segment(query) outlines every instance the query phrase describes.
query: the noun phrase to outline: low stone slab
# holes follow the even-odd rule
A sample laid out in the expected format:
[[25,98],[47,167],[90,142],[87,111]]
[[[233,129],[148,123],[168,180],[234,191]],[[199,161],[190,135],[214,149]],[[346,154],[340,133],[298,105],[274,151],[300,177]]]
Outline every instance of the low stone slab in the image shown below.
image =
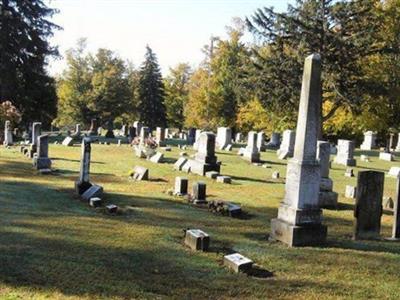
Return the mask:
[[345,197],[348,198],[355,199],[356,197],[357,192],[357,188],[353,186],[347,185],[346,186],[345,193]]
[[62,141],[62,145],[67,146],[73,146],[73,138],[69,136],[67,137]]
[[400,176],[400,167],[391,167],[388,173],[388,175],[392,177],[396,177],[396,178]]
[[43,175],[51,174],[52,173],[51,169],[47,168],[43,168],[45,169],[39,169],[38,172]]
[[390,197],[384,197],[383,200],[383,207],[384,209],[393,210],[394,206],[394,202],[392,198]]
[[233,146],[231,145],[233,144],[228,144],[223,150],[227,151],[231,151]]
[[210,242],[210,238],[208,234],[203,231],[199,229],[189,229],[191,230],[186,230],[185,237],[185,241],[184,239],[185,244],[193,250],[196,250],[207,251],[209,247]]
[[228,255],[224,256],[224,265],[228,267],[230,269],[237,273],[241,272],[245,272],[251,269],[253,264],[253,261],[249,259],[238,253]]
[[107,212],[110,213],[117,213],[118,209],[118,206],[113,204],[109,204],[111,205],[107,205],[106,208]]
[[379,159],[382,160],[389,161],[393,161],[394,159],[394,155],[391,153],[382,152],[380,153],[379,154]]
[[158,151],[155,155],[151,156],[149,160],[152,162],[157,163],[161,163],[163,161],[164,155],[163,153],[159,152]]
[[367,155],[361,155],[360,158],[361,161],[367,162],[371,161],[369,159],[369,156]]
[[231,184],[232,180],[231,181],[231,177],[222,175],[220,175],[216,177],[216,181],[220,183]]
[[348,177],[354,177],[354,170],[351,168],[347,168],[345,172],[345,175],[343,176]]
[[89,204],[92,207],[100,207],[102,204],[102,199],[98,197],[92,197],[91,199],[90,197]]
[[136,181],[147,180],[149,179],[149,171],[147,168],[140,166],[135,166],[133,171],[132,178],[132,179]]
[[205,176],[208,178],[215,179],[219,176],[219,172],[213,171],[209,171],[205,173]]
[[83,200],[89,201],[92,198],[101,197],[103,193],[103,189],[101,186],[93,184],[90,188],[85,191],[81,196]]
[[235,218],[235,217],[239,217],[241,214],[242,213],[241,206],[238,205],[233,203],[228,202],[227,204],[227,208],[229,216]]
[[272,178],[275,179],[279,179],[280,177],[280,173],[278,171],[274,171],[272,174]]
[[188,160],[188,159],[184,157],[180,157],[175,163],[174,165],[174,169],[180,171],[182,170],[182,168],[184,165]]

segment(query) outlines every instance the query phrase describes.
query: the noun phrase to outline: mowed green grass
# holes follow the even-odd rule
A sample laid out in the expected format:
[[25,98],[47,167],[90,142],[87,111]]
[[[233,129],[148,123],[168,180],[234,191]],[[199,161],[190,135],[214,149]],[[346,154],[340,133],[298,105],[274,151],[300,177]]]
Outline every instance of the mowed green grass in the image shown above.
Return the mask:
[[[22,155],[16,147],[0,150],[0,299],[7,299],[201,299],[357,299],[398,299],[400,295],[400,243],[381,241],[355,241],[351,239],[353,227],[353,201],[344,198],[345,184],[356,185],[356,178],[343,177],[345,167],[332,164],[331,175],[341,204],[338,210],[324,210],[325,222],[328,226],[328,240],[326,245],[319,247],[289,248],[279,242],[268,242],[267,238],[270,232],[270,220],[276,216],[279,203],[283,197],[286,162],[277,160],[274,150],[262,154],[262,158],[272,167],[267,169],[249,164],[232,152],[217,152],[218,158],[222,163],[222,173],[233,177],[233,185],[227,185],[191,174],[187,175],[173,170],[173,161],[177,159],[181,150],[175,147],[171,152],[164,152],[168,163],[156,164],[135,157],[131,148],[126,146],[92,144],[91,181],[104,186],[104,202],[116,204],[124,211],[116,217],[91,208],[76,197],[73,188],[79,172],[80,146],[68,147],[51,144],[49,152],[55,171],[52,175],[39,175],[32,168],[31,161]],[[222,216],[188,205],[184,199],[167,195],[167,190],[173,187],[175,176],[188,176],[190,185],[197,180],[206,181],[208,200],[221,199],[240,203],[249,216],[245,219],[235,219]],[[223,255],[236,251],[250,258],[260,267],[274,273],[272,278],[259,278],[233,273],[222,265]],[[200,228],[211,235],[211,252],[194,252],[182,245],[184,228]],[[370,152],[371,163],[360,162],[359,155],[363,152],[357,152],[358,164],[354,173],[364,169],[388,170],[392,165],[400,166],[400,162],[378,161],[377,152]],[[151,180],[147,182],[132,182],[127,179],[128,172],[136,165],[149,167]],[[385,210],[382,220],[382,236],[390,236],[393,216]],[[385,177],[385,195],[394,197],[396,184],[394,179]],[[271,175],[274,170],[280,170],[282,179],[272,180]]]

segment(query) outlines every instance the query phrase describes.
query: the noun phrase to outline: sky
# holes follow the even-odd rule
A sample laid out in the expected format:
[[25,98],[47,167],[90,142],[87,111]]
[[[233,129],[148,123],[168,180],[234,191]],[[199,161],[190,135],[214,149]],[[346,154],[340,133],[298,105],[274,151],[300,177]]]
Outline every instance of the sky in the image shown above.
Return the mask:
[[[159,63],[164,74],[168,73],[169,67],[173,67],[182,62],[186,62],[194,66],[200,63],[204,57],[201,48],[209,42],[211,36],[226,38],[226,26],[231,25],[234,17],[244,18],[251,15],[257,8],[274,6],[278,11],[286,10],[288,3],[294,3],[294,0],[48,0],[48,5],[59,10],[59,13],[52,17],[52,21],[64,29],[57,31],[50,41],[54,45],[58,45],[60,53],[63,57],[66,50],[74,47],[79,38],[87,38],[87,47],[89,52],[94,52],[99,48],[105,48],[115,51],[121,58],[129,60],[138,68],[144,59],[146,45],[150,46],[157,55]],[[53,75],[60,74],[66,67],[66,62],[62,59],[50,60],[48,71]]]

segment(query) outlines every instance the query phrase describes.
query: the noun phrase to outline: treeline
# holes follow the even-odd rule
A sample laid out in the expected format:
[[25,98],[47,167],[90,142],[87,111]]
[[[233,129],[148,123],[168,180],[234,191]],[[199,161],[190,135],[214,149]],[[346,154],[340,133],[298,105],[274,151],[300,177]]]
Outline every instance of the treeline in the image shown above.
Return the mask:
[[[322,0],[298,1],[283,13],[278,13],[271,8],[260,8],[244,20],[237,19],[228,30],[228,39],[211,38],[210,43],[204,47],[204,59],[200,65],[192,69],[189,63],[182,63],[170,69],[166,77],[162,78],[155,53],[148,46],[144,61],[138,69],[109,50],[100,48],[95,54],[85,53],[85,41],[80,41],[75,49],[71,49],[66,55],[68,67],[56,82],[58,100],[56,117],[52,123],[59,126],[77,123],[88,124],[93,117],[97,117],[104,123],[110,120],[120,124],[140,120],[150,126],[191,127],[214,129],[219,126],[228,126],[245,132],[251,130],[280,131],[287,128],[294,128],[300,95],[302,69],[304,58],[311,53],[318,52],[322,56],[323,126],[325,135],[349,137],[370,129],[379,132],[400,130],[400,0],[362,0],[344,1]],[[245,43],[242,36],[249,32],[255,39],[252,43]]]

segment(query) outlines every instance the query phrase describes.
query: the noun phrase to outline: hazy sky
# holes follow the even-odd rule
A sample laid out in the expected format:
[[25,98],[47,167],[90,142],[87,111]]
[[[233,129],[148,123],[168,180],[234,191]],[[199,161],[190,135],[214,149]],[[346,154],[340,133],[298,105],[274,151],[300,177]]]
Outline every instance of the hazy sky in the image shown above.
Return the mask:
[[[225,38],[225,27],[231,24],[232,18],[249,16],[258,8],[265,6],[272,6],[279,10],[285,10],[288,3],[293,3],[293,0],[48,0],[49,6],[59,9],[60,13],[53,17],[53,22],[61,26],[63,30],[57,32],[52,39],[52,43],[59,46],[60,53],[64,56],[65,50],[75,46],[77,40],[82,37],[87,38],[89,51],[94,51],[101,46],[117,52],[122,58],[131,60],[135,66],[139,66],[143,60],[146,43],[150,46],[157,54],[163,73],[167,73],[169,67],[174,66],[180,62],[187,62],[193,65],[197,64],[204,58],[201,49],[209,40],[211,35]],[[61,59],[50,63],[49,70],[52,74],[60,73],[65,67],[65,61]]]

